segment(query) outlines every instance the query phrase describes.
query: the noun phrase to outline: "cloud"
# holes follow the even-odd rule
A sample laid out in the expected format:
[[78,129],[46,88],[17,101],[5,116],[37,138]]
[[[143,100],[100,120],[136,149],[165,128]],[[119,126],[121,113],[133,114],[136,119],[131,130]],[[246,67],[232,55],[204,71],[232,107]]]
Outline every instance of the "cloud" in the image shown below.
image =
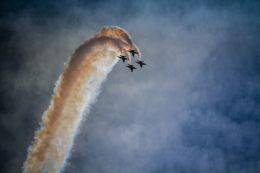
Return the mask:
[[[104,3],[82,5],[81,3],[54,9],[60,12],[56,17],[41,17],[45,20],[36,21],[40,18],[30,15],[18,17],[12,28],[14,34],[9,44],[14,46],[16,52],[23,61],[18,61],[18,69],[5,68],[1,70],[5,76],[2,80],[3,85],[1,90],[6,92],[10,98],[6,99],[5,103],[7,111],[1,114],[1,138],[5,139],[0,148],[7,161],[5,167],[14,167],[12,172],[17,172],[25,159],[27,147],[30,143],[43,111],[47,108],[54,84],[63,68],[63,64],[75,48],[102,26],[108,24],[119,25],[127,30],[141,49],[143,54],[143,58],[149,65],[133,74],[128,71],[121,62],[117,65],[109,76],[97,101],[93,106],[87,119],[82,125],[81,131],[76,140],[71,158],[65,172],[165,172],[257,172],[259,168],[259,117],[259,110],[258,106],[260,93],[259,68],[259,27],[257,5],[246,3],[237,3],[233,2],[229,4],[197,3],[191,1],[187,3],[176,2],[158,3],[141,1],[140,3],[133,3],[129,6],[124,6],[123,2],[116,4]],[[28,121],[29,117],[33,117],[34,121]]]

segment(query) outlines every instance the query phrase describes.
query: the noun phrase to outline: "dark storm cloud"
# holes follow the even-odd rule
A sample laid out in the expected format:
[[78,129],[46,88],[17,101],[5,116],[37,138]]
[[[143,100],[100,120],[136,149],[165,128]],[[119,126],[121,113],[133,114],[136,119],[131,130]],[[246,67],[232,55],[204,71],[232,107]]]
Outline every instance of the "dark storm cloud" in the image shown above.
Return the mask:
[[260,82],[259,74],[260,58],[259,3],[251,1],[230,1],[206,2],[190,1],[186,2],[176,1],[163,1],[159,3],[148,1],[129,2],[123,1],[111,2],[69,2],[47,2],[31,1],[32,3],[17,4],[13,6],[7,3],[2,19],[1,50],[1,109],[0,132],[1,172],[19,172],[26,155],[27,148],[32,140],[34,131],[38,126],[43,111],[47,108],[55,82],[63,68],[63,64],[76,47],[98,30],[101,26],[109,24],[118,25],[128,30],[143,52],[144,60],[149,64],[142,70],[138,69],[135,73],[129,73],[122,63],[118,64],[109,76],[95,105],[93,105],[86,121],[82,123],[81,131],[75,142],[71,158],[64,172],[108,172],[141,173],[194,172],[239,172],[243,173],[256,172],[260,169],[260,137],[259,120]]

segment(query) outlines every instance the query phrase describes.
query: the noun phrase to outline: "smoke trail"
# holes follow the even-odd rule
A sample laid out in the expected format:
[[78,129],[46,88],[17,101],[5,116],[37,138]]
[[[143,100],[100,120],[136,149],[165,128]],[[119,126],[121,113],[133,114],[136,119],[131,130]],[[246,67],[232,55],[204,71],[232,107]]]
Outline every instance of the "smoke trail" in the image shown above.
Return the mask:
[[69,155],[73,142],[74,137],[76,134],[83,116],[83,112],[88,110],[90,105],[96,97],[98,93],[101,84],[118,60],[117,56],[121,54],[125,55],[130,63],[131,59],[128,54],[128,49],[135,49],[138,53],[139,57],[141,55],[139,50],[136,45],[132,43],[131,39],[128,33],[119,27],[113,27],[112,26],[102,28],[94,37],[90,39],[78,48],[72,56],[60,77],[54,90],[54,94],[49,107],[43,116],[41,128],[36,132],[34,140],[29,150],[24,166],[24,173],[47,172],[54,173],[59,172],[62,170]]

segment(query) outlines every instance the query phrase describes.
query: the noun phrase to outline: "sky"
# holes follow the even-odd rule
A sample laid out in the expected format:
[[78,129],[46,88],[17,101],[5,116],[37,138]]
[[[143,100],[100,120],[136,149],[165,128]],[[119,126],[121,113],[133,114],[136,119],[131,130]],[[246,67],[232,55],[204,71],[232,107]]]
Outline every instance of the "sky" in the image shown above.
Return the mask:
[[42,114],[48,107],[54,86],[68,59],[75,49],[105,25],[115,25],[126,29],[142,52],[143,59],[148,65],[131,73],[122,62],[118,63],[109,75],[98,98],[91,108],[77,135],[71,155],[65,168],[64,173],[168,173],[189,173],[193,172],[204,173],[257,173],[260,169],[260,22],[260,3],[256,1],[199,1],[195,0],[153,1],[100,1],[67,0],[61,1],[47,0],[43,1],[31,0],[26,1],[11,0],[1,2],[0,13],[0,133],[0,173],[15,173],[20,171],[26,158],[27,150],[33,139],[34,131],[39,128]]

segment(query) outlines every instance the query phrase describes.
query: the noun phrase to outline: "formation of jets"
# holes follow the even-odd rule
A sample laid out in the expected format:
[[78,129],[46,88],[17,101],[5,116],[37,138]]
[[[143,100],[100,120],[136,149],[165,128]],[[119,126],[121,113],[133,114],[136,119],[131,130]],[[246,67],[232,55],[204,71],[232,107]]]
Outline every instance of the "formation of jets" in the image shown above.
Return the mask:
[[[138,52],[135,50],[130,49],[128,52],[130,53],[132,57],[135,57],[135,55],[138,55]],[[145,61],[143,61],[138,59],[136,62],[138,64],[139,64],[141,68],[145,65],[147,64],[143,62]],[[131,71],[132,72],[135,70],[133,69],[137,69],[134,65],[130,64],[129,64],[125,67],[128,67]],[[117,57],[123,61],[123,63],[127,60],[126,56],[122,55],[121,55]]]

